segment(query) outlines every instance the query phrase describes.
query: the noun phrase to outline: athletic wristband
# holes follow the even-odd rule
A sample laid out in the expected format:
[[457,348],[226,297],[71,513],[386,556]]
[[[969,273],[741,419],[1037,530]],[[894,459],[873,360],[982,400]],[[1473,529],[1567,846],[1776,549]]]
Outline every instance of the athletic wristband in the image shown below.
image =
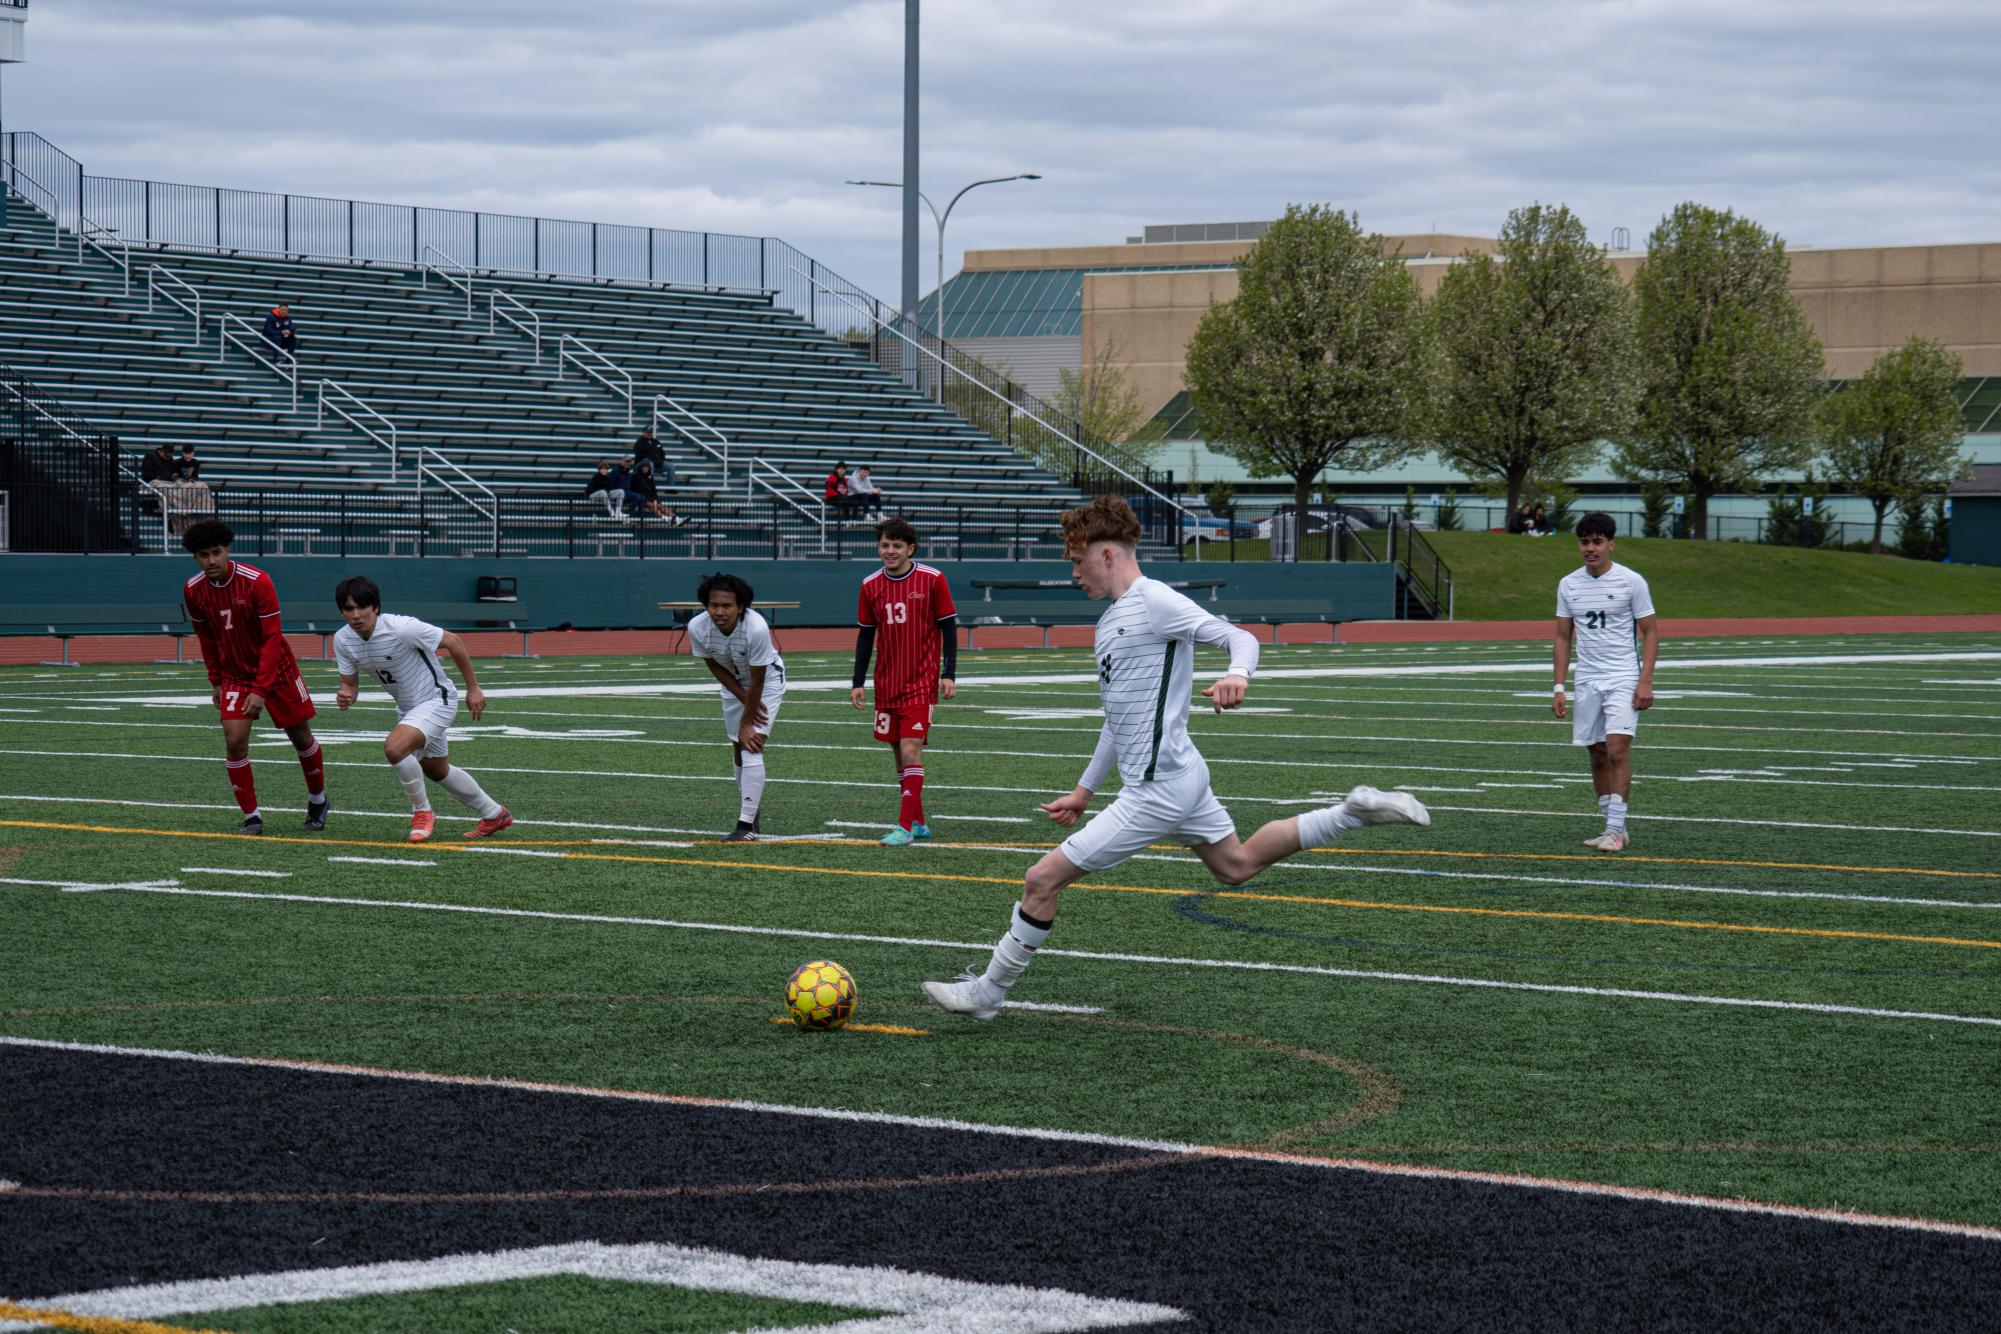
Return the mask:
[[1553,693],[1562,693],[1565,689],[1564,683],[1559,681],[1554,684]]

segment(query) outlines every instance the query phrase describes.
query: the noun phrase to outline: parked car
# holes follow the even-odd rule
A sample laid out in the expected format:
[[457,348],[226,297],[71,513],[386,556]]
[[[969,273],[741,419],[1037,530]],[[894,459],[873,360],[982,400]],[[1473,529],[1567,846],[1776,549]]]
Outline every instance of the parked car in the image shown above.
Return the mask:
[[1209,514],[1184,516],[1182,542],[1192,541],[1198,535],[1204,540],[1227,541],[1233,528],[1237,537],[1248,538],[1257,535],[1258,523],[1247,519],[1229,519]]
[[[1376,507],[1348,505],[1337,505],[1331,507],[1309,506],[1305,528],[1308,534],[1329,531],[1337,518],[1342,526],[1353,532],[1381,530],[1389,525],[1389,511]],[[1257,536],[1270,538],[1275,520],[1282,517],[1289,521],[1294,511],[1294,506],[1287,504],[1279,507],[1272,515],[1257,525]]]

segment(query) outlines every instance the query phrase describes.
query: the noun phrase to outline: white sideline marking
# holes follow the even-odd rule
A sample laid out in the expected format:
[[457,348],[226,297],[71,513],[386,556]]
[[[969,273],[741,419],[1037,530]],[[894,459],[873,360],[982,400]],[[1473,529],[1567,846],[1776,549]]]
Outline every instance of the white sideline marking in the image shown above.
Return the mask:
[[595,845],[639,846],[680,849],[693,848],[695,844],[687,841],[611,838],[594,838],[589,841]]
[[[761,1114],[798,1116],[868,1125],[887,1125],[1139,1150],[1426,1180],[1463,1181],[1599,1197],[1628,1199],[1742,1213],[1963,1236],[1985,1241],[2001,1241],[2001,1228],[1931,1219],[1891,1216],[1676,1193],[1645,1188],[1351,1159],[1327,1158],[1052,1129],[1021,1127],[947,1119],[744,1101],[701,1099],[702,1106]],[[273,1058],[242,1057],[168,1049],[136,1048],[0,1035],[0,1045],[190,1062],[508,1090],[548,1095],[676,1105],[689,1101],[678,1095],[540,1083],[500,1077],[448,1075]],[[152,1292],[157,1289],[137,1288],[45,1299],[46,1304],[104,1314],[75,1304],[98,1297]],[[882,1304],[860,1297],[839,1303],[866,1308]],[[169,1315],[188,1308],[183,1306],[156,1312]],[[315,1270],[307,1273],[326,1275],[343,1271]],[[876,1334],[879,1327],[872,1321],[865,1328]],[[0,1323],[0,1329],[29,1327]]]
[[479,843],[461,845],[443,845],[465,853],[472,853],[556,859],[561,859],[566,855],[560,852],[515,848]]
[[1099,1014],[1106,1013],[1104,1007],[1008,1000],[1004,1000],[1001,1007],[1034,1011],[1082,1014]]
[[[1965,829],[1784,821],[1733,817],[1701,817],[1629,813],[1628,820],[1695,823],[1861,832],[1918,833],[1927,834],[2001,838],[2001,830],[1971,830]],[[1581,812],[1451,806],[1432,806],[1433,810],[1463,813],[1475,813],[1566,818],[1584,818]],[[1601,819],[1603,814],[1593,814],[1590,819]]]
[[[1057,1289],[980,1283],[883,1267],[790,1262],[659,1243],[615,1245],[586,1241],[551,1246],[334,1268],[311,1269],[100,1290],[22,1303],[106,1318],[136,1320],[168,1315],[206,1313],[226,1319],[226,1311],[269,1305],[294,1305],[560,1275],[738,1294],[896,1313],[811,1326],[817,1333],[917,1334],[942,1330],[977,1330],[1003,1334],[1078,1331],[1185,1320],[1188,1314],[1174,1307],[1084,1295]],[[29,1329],[34,1325],[0,1321],[0,1329]]]
[[433,867],[438,864],[432,860],[409,858],[383,858],[359,856],[329,855],[326,860],[333,863],[415,867]]
[[69,892],[89,892],[105,890],[162,890],[179,888],[178,878],[170,878],[124,882],[93,882],[13,878],[0,879],[0,883],[56,888]]
[[290,878],[293,873],[285,871],[188,866],[179,869],[183,874],[196,873],[261,878]]
[[1007,816],[952,814],[936,814],[928,816],[931,820],[952,821],[1022,823],[1031,823],[1029,817],[1021,816]]
[[[2001,1018],[1818,1003],[1473,978],[1255,961],[1229,960],[1057,949],[1044,946],[1038,956],[1174,967],[1273,973],[1564,995],[1618,998],[1877,1018],[1930,1020],[2001,1028]],[[441,912],[698,931],[823,942],[834,941],[987,952],[991,942],[972,942],[698,922],[616,915],[598,915],[472,905],[281,893],[200,889],[170,884],[137,883],[125,885],[84,886],[91,889],[114,889],[181,896]],[[49,885],[64,887],[63,882],[26,881],[0,877],[0,884]]]

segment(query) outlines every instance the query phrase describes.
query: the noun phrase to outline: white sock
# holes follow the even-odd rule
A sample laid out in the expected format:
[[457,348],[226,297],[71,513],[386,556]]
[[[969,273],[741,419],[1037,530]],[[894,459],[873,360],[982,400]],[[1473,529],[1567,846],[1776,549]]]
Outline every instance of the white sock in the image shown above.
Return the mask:
[[752,824],[757,818],[766,779],[766,769],[762,755],[746,753],[741,765],[737,767],[737,777],[740,795],[739,823]]
[[1628,803],[1626,799],[1611,794],[1605,799],[1608,828],[1620,831],[1625,831],[1628,809]]
[[1025,920],[1018,903],[1014,909],[1010,927],[997,944],[982,979],[989,999],[998,1000],[1019,978],[1049,934],[1050,927],[1038,927]]
[[1298,818],[1298,834],[1302,850],[1326,846],[1338,841],[1341,835],[1360,827],[1362,823],[1347,811],[1344,804],[1302,813]]
[[449,767],[440,781],[442,786],[463,804],[470,808],[484,820],[499,816],[502,805],[485,793],[478,783],[467,771],[454,767]]
[[392,765],[393,769],[409,799],[415,812],[425,812],[431,809],[421,764],[417,756],[410,755]]
[[1601,794],[1596,798],[1599,809],[1603,812],[1609,810],[1609,805],[1613,798],[1610,794]]

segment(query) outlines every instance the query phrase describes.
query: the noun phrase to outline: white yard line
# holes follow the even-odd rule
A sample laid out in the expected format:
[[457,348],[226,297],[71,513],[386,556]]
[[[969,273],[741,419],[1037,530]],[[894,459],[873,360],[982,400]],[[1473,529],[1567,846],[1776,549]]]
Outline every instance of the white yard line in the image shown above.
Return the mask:
[[179,868],[182,874],[194,873],[259,878],[290,878],[293,873],[286,871],[191,866]]
[[411,858],[388,858],[340,855],[329,855],[326,860],[332,863],[409,867],[434,867],[438,864],[434,860]]
[[[1037,952],[1040,958],[1069,958],[1161,968],[1195,969],[1274,974],[1562,996],[1639,1000],[1673,1004],[1846,1016],[1876,1019],[1938,1022],[2001,1028],[2001,1017],[1901,1010],[1824,1003],[1525,982],[1271,962],[1062,949],[1045,946]],[[698,922],[630,916],[600,915],[407,900],[386,900],[287,893],[216,890],[146,883],[89,887],[124,892],[380,910],[420,911],[742,935],[819,942],[841,942],[987,953],[993,948],[989,940],[959,941]],[[0,884],[47,885],[51,882],[0,878]]]

